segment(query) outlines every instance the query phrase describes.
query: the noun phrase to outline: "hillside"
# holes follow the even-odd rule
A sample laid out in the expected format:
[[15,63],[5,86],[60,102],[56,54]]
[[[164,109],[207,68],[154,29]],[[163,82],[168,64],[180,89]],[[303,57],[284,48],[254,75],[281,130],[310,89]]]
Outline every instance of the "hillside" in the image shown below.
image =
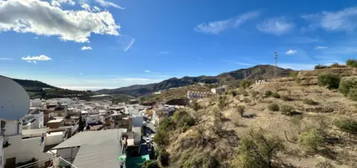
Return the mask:
[[64,89],[49,85],[40,81],[30,80],[16,79],[12,79],[16,82],[22,86],[27,91],[31,98],[54,98],[73,97],[78,97],[86,99],[92,94],[91,92],[83,91],[79,91]]
[[194,77],[172,78],[158,83],[143,85],[136,85],[115,89],[106,89],[97,91],[97,93],[102,94],[124,94],[132,96],[141,96],[150,94],[154,92],[165,90],[173,88],[191,85],[199,83],[204,83],[211,84],[216,83],[233,85],[239,82],[239,80],[246,79],[269,79],[273,77],[287,77],[292,70],[288,69],[285,69],[269,65],[259,65],[254,67],[243,69],[221,74],[216,76],[204,76]]
[[277,167],[302,168],[350,168],[357,167],[357,102],[341,93],[336,89],[329,89],[324,86],[320,86],[314,80],[319,78],[323,74],[332,74],[343,77],[341,81],[345,79],[356,78],[357,74],[357,69],[348,67],[338,68],[331,67],[323,70],[306,71],[298,72],[296,76],[272,79],[260,84],[254,84],[247,88],[236,87],[221,95],[198,100],[192,103],[190,107],[185,107],[179,110],[171,117],[162,117],[154,140],[159,145],[160,153],[158,160],[162,166],[177,168],[197,168],[201,167],[208,168],[245,168],[250,167],[254,168]]

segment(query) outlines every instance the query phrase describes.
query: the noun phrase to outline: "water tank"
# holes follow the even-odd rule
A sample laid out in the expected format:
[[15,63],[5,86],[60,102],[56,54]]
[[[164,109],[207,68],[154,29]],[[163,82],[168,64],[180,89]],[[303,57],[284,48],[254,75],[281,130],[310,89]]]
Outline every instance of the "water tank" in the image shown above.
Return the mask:
[[11,79],[3,76],[0,76],[0,119],[9,120],[17,120],[24,116],[24,115],[28,113],[30,100],[28,95],[24,88],[17,83]]

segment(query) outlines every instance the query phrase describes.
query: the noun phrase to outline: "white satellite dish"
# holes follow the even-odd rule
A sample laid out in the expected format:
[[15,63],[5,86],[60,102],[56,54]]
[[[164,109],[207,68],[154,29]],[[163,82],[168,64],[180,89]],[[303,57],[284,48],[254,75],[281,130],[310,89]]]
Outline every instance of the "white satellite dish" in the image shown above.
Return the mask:
[[13,80],[3,76],[0,76],[0,119],[11,120],[17,120],[24,116],[24,115],[28,113],[30,100],[28,95],[24,88],[14,81]]

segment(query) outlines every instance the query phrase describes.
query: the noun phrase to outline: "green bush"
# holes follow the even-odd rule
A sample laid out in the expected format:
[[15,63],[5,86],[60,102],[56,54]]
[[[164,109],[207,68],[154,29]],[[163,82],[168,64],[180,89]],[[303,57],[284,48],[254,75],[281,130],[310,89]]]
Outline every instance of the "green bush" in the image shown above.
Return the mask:
[[316,64],[315,69],[324,69],[328,67],[324,65],[319,65],[321,64],[317,65]]
[[311,152],[315,152],[319,151],[322,146],[323,148],[324,142],[324,137],[322,131],[321,131],[317,129],[311,129],[309,130],[304,132],[299,135],[299,141],[300,145],[304,147],[306,151]]
[[159,129],[156,133],[153,139],[154,142],[160,146],[165,146],[169,144],[169,133]]
[[231,167],[238,168],[267,168],[272,167],[272,160],[276,158],[278,152],[283,150],[284,148],[281,140],[277,138],[272,138],[265,136],[264,132],[260,130],[256,132],[251,131],[247,137],[243,137],[239,144],[238,152],[231,162]]
[[192,155],[192,156],[185,160],[181,168],[214,168],[219,167],[220,163],[219,162],[216,158],[212,156],[208,153],[203,153],[205,154],[198,154]]
[[244,80],[240,81],[240,88],[241,86],[244,90],[245,89],[249,88],[252,84],[252,82],[248,80]]
[[268,109],[271,111],[279,111],[280,109],[279,105],[275,103],[270,104],[268,105]]
[[269,97],[273,95],[273,92],[269,90],[267,91],[266,91],[264,95],[266,96],[264,97]]
[[349,77],[345,78],[342,78],[341,83],[340,81],[339,91],[346,96],[352,99],[353,100],[357,101],[357,77]]
[[295,111],[293,107],[288,105],[282,105],[280,108],[281,113],[285,115],[292,115]]
[[350,59],[346,61],[346,65],[351,67],[355,67],[356,69],[357,65],[357,60],[353,59]]
[[311,99],[304,99],[303,102],[304,104],[311,105],[318,105],[319,103]]
[[351,119],[344,119],[340,120],[337,120],[335,123],[336,126],[341,130],[345,132],[347,132],[353,134],[357,134],[357,121],[355,121]]
[[145,161],[142,165],[141,168],[160,168],[160,167],[157,161],[153,160],[147,160],[149,161]]
[[322,74],[318,76],[318,84],[321,86],[325,86],[329,89],[335,89],[339,88],[339,84],[341,79],[338,75],[334,74],[333,74],[327,73],[329,74]]
[[281,97],[279,93],[275,92],[271,95],[275,98],[280,98]]
[[243,105],[239,105],[238,107],[237,105],[237,110],[241,117],[245,116],[244,115],[245,110],[245,106]]
[[196,121],[195,120],[187,111],[183,110],[179,110],[175,112],[172,118],[175,123],[176,128],[182,128],[186,130],[188,128],[195,125]]

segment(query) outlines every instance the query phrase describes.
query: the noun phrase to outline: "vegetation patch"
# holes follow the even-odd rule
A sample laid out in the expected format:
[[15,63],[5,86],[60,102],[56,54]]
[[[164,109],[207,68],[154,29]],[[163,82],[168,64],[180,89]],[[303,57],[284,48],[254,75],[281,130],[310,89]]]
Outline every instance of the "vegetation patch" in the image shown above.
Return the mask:
[[275,92],[271,95],[275,98],[280,98],[281,97],[279,93]]
[[335,126],[339,128],[341,130],[348,133],[353,134],[357,134],[357,121],[350,119],[343,119],[335,121]]
[[303,102],[304,104],[311,105],[318,105],[319,103],[311,99],[304,99]]
[[240,168],[268,168],[273,166],[272,159],[276,159],[278,152],[283,151],[284,147],[280,139],[276,138],[267,137],[265,133],[261,130],[259,131],[251,131],[248,136],[243,138],[240,142],[239,148],[238,149],[237,154],[231,162],[231,167]]
[[323,134],[321,130],[317,129],[313,128],[315,129],[310,129],[300,134],[299,138],[299,142],[301,146],[303,146],[306,151],[309,152],[318,152],[324,144],[324,139],[325,141]]
[[327,74],[322,74],[318,76],[318,84],[321,86],[325,86],[329,89],[335,89],[339,88],[339,84],[341,79],[338,75],[330,73],[325,73]]
[[357,60],[353,59],[350,59],[346,61],[346,64],[347,66],[356,68],[357,66]]
[[346,78],[342,78],[342,79],[339,86],[339,91],[346,96],[352,99],[353,100],[357,101],[357,77],[350,77]]
[[275,103],[270,104],[268,105],[268,109],[271,111],[279,111],[280,109],[279,105]]
[[280,110],[282,114],[290,116],[294,114],[295,113],[295,109],[291,106],[287,105],[282,105],[280,108]]

